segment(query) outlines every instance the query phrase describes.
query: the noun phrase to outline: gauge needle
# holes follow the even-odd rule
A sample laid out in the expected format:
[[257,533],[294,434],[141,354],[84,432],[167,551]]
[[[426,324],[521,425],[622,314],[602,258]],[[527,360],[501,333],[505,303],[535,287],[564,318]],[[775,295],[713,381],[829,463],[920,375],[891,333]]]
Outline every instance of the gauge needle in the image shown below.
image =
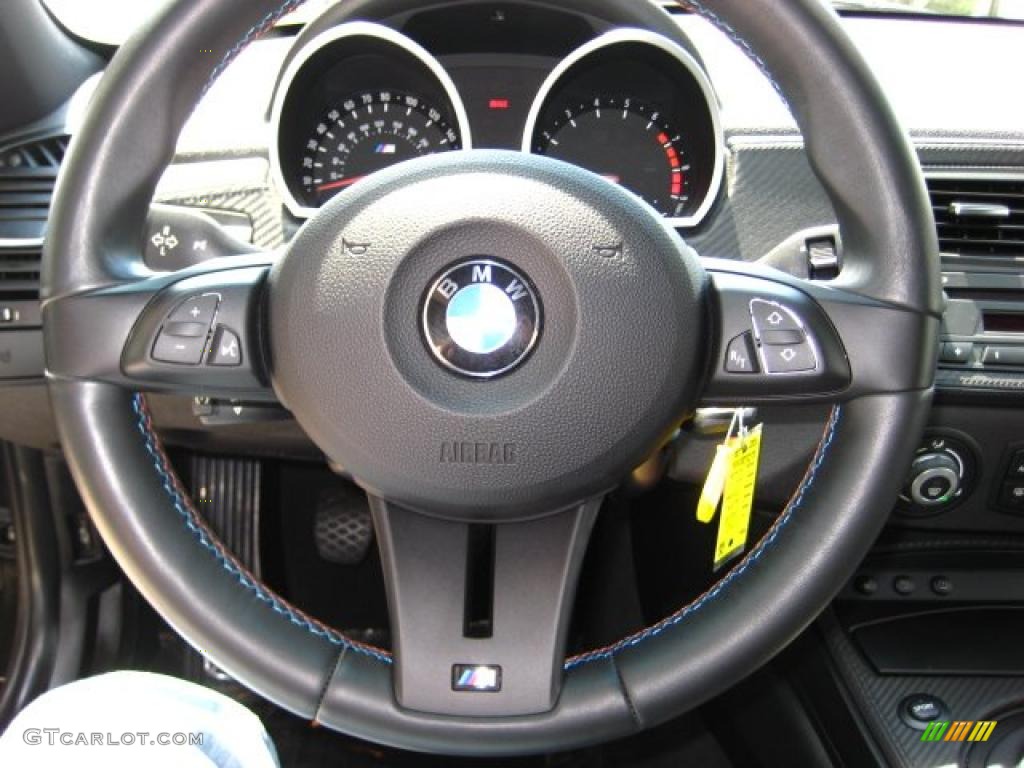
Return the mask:
[[316,192],[321,192],[348,187],[365,178],[365,176],[357,176],[346,179],[341,179],[320,185],[316,187]]

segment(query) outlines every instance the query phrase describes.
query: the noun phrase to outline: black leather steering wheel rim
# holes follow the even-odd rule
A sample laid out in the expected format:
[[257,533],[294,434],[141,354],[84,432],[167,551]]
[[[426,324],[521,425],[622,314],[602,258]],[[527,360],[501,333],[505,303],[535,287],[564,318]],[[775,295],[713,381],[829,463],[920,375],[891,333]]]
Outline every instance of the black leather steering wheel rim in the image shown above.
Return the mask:
[[[940,300],[937,247],[923,182],[911,149],[871,75],[829,10],[815,0],[760,4],[752,14],[749,0],[717,0],[690,4],[748,51],[787,98],[806,136],[808,154],[837,211],[848,259],[839,285],[917,321],[891,330],[891,362],[915,385],[847,399],[835,406],[808,474],[774,527],[715,588],[661,623],[606,649],[569,659],[559,702],[550,712],[516,717],[465,718],[422,714],[395,704],[389,655],[325,627],[270,592],[232,558],[208,531],[178,483],[151,427],[143,398],[122,387],[63,373],[66,337],[75,333],[61,307],[68,298],[111,286],[130,285],[147,274],[136,254],[139,230],[161,169],[170,159],[178,131],[200,95],[240,49],[300,2],[196,0],[177,3],[116,55],[68,159],[58,186],[44,258],[44,322],[54,411],[76,482],[106,543],[133,583],[173,627],[240,681],[291,711],[352,735],[416,750],[474,754],[509,754],[558,750],[626,735],[692,708],[742,678],[785,646],[826,606],[873,541],[888,513],[902,477],[891,469],[908,463],[927,415]],[[193,53],[208,47],[229,52],[215,67]]]

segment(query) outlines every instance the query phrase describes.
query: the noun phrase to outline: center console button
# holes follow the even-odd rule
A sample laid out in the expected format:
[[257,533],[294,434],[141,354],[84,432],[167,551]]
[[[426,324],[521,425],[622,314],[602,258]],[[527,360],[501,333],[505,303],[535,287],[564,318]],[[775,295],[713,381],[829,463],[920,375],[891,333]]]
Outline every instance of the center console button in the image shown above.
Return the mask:
[[949,363],[962,364],[969,362],[973,351],[973,344],[968,342],[943,342],[940,355],[941,362]]
[[922,693],[916,693],[905,698],[899,705],[899,715],[904,724],[916,730],[924,731],[932,721],[948,719],[948,707],[943,701],[934,695]]
[[1024,346],[998,346],[994,345],[985,347],[983,358],[983,363],[990,365],[995,365],[1018,366],[1024,365]]
[[999,499],[1000,506],[1008,510],[1019,514],[1024,513],[1024,482],[1018,481],[1011,481],[1003,484]]

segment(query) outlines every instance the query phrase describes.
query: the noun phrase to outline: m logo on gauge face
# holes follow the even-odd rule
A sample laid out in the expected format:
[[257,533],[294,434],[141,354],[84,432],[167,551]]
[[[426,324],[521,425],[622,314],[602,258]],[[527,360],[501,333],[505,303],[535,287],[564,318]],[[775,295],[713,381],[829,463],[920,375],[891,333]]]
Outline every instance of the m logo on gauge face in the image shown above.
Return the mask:
[[460,262],[450,267],[437,278],[426,294],[423,310],[423,329],[428,346],[436,358],[449,369],[470,377],[489,378],[509,372],[525,360],[537,342],[541,321],[540,305],[535,291],[527,278],[505,263],[492,259],[479,258]]

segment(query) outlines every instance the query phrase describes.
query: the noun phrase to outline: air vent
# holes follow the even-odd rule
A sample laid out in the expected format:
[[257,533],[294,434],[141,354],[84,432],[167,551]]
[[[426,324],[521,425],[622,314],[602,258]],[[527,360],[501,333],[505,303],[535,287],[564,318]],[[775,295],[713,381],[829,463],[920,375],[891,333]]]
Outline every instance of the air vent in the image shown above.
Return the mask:
[[35,168],[45,168],[58,169],[68,148],[69,136],[57,136],[28,142],[0,150],[0,174],[11,171]]
[[990,258],[1024,258],[1024,179],[974,178],[928,178],[928,185],[937,226],[940,248],[944,255]]
[[41,247],[19,248],[0,248],[0,303],[5,305],[11,301],[39,299]]
[[65,135],[38,140],[0,149],[0,240],[37,240],[43,237],[57,173],[67,148],[68,139]]

